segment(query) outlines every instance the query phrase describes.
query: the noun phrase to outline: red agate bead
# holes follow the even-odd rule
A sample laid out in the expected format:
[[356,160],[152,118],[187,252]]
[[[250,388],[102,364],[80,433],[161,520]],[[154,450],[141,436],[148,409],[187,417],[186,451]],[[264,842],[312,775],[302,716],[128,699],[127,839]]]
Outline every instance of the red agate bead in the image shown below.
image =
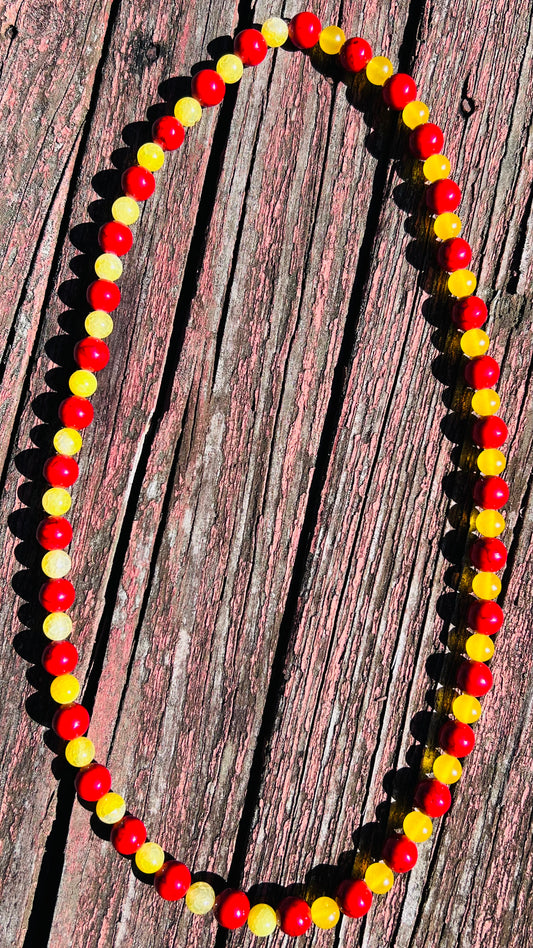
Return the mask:
[[509,489],[507,483],[497,475],[479,478],[475,483],[473,489],[473,497],[476,505],[485,509],[499,509],[507,503],[509,498]]
[[346,71],[356,73],[362,71],[366,66],[372,57],[372,50],[370,45],[365,39],[358,37],[353,37],[346,40],[339,53],[340,62],[342,66]]
[[487,355],[480,355],[468,361],[465,366],[464,371],[465,380],[470,387],[474,389],[490,388],[496,384],[499,378],[500,372],[499,366],[495,359]]
[[471,753],[475,744],[475,738],[474,731],[468,724],[453,720],[448,720],[440,728],[438,734],[438,743],[444,752],[458,758],[464,757]]
[[438,215],[445,212],[451,212],[455,211],[459,204],[461,199],[461,192],[456,182],[450,179],[441,179],[432,183],[427,187],[425,196],[427,205],[430,211]]
[[466,693],[474,697],[479,697],[487,694],[493,684],[493,677],[491,672],[486,664],[466,659],[462,661],[457,670],[456,677],[456,682],[459,688]]
[[298,936],[305,933],[310,927],[312,923],[312,917],[310,907],[306,901],[298,897],[292,896],[287,896],[280,904],[277,911],[280,927],[283,932],[291,936]]
[[107,793],[111,790],[112,780],[110,771],[103,765],[93,760],[89,765],[80,769],[77,774],[74,781],[76,790],[80,798],[87,802],[96,802]]
[[448,786],[433,778],[420,781],[416,788],[414,798],[415,805],[427,815],[431,817],[439,817],[448,811],[451,805],[451,794]]
[[152,195],[155,189],[155,177],[149,170],[139,165],[132,166],[124,171],[121,178],[121,185],[125,195],[132,198],[137,201],[145,201]]
[[397,73],[390,77],[385,83],[383,87],[383,97],[386,105],[398,111],[402,110],[410,102],[416,99],[417,91],[417,85],[409,74]]
[[382,853],[382,857],[386,863],[394,873],[404,873],[410,870],[415,866],[418,856],[418,850],[416,844],[405,835],[396,835],[388,838],[385,842]]
[[78,430],[84,429],[90,425],[94,418],[94,409],[92,403],[86,398],[72,395],[62,401],[59,407],[59,417],[63,425]]
[[497,633],[500,629],[503,623],[504,615],[503,611],[497,603],[487,600],[473,600],[468,608],[467,617],[467,624],[469,628],[480,634],[492,635]]
[[36,533],[37,541],[44,549],[48,550],[63,549],[69,545],[72,540],[73,534],[71,524],[66,518],[49,516],[39,523]]
[[110,221],[101,226],[98,233],[98,241],[101,248],[105,253],[112,253],[118,256],[124,255],[131,249],[133,241],[133,236],[130,228],[123,223],[116,221]]
[[215,899],[215,913],[217,920],[222,927],[233,930],[242,927],[245,923],[248,917],[250,909],[250,904],[246,893],[240,890],[234,890],[227,888]]
[[91,336],[87,336],[76,344],[74,348],[74,359],[80,368],[93,372],[97,372],[104,368],[109,361],[110,355],[109,349],[107,345],[103,340]]
[[48,458],[43,467],[43,474],[45,478],[51,486],[63,487],[66,488],[73,485],[79,476],[79,468],[77,462],[74,457],[58,454]]
[[437,259],[440,266],[448,272],[453,272],[456,270],[466,268],[470,264],[472,257],[472,251],[470,245],[462,237],[455,237],[444,241],[438,246],[437,255]]
[[111,842],[117,852],[123,855],[133,855],[147,839],[147,831],[144,823],[139,818],[128,815],[114,825],[111,831]]
[[409,139],[409,148],[412,155],[416,158],[424,160],[435,154],[440,154],[444,145],[444,137],[441,128],[433,123],[427,122],[417,126],[410,134]]
[[69,741],[77,737],[83,736],[86,732],[90,723],[90,718],[89,713],[84,706],[75,702],[68,705],[64,705],[57,709],[52,720],[52,727],[56,734],[64,740]]
[[101,309],[108,313],[113,311],[119,306],[121,295],[120,290],[114,282],[102,278],[92,282],[87,289],[86,296],[88,302],[93,310]]
[[155,873],[154,880],[155,887],[159,895],[164,899],[170,901],[176,901],[183,898],[191,884],[191,875],[189,870],[186,865],[175,860],[169,860]]
[[265,38],[260,31],[252,28],[248,28],[239,32],[234,39],[234,53],[242,61],[244,65],[255,66],[259,64],[265,59],[268,48]]
[[373,894],[364,880],[360,879],[355,880],[347,879],[340,883],[336,895],[336,900],[342,913],[347,916],[353,918],[359,918],[364,916],[369,910],[372,904],[373,898]]
[[67,640],[52,642],[44,649],[41,660],[43,668],[51,675],[56,676],[71,673],[76,666],[79,658],[78,652],[74,644]]
[[505,567],[507,559],[507,550],[503,542],[497,538],[487,538],[483,537],[475,541],[470,548],[470,558],[473,565],[479,570],[487,572],[497,572]]
[[216,106],[221,102],[225,94],[225,83],[223,78],[213,69],[202,69],[193,76],[191,83],[191,91],[192,97],[198,101],[202,107]]
[[474,328],[479,328],[483,325],[487,318],[488,312],[486,304],[480,297],[474,296],[470,296],[465,298],[457,300],[452,307],[451,316],[452,320],[458,329],[465,331]]
[[288,25],[288,29],[289,37],[294,46],[302,50],[312,48],[318,41],[322,27],[320,19],[316,15],[311,12],[306,11],[297,14],[292,18]]
[[474,422],[472,430],[472,438],[475,444],[482,448],[499,448],[507,440],[508,434],[508,429],[503,419],[496,415],[491,415],[477,420]]
[[62,578],[52,579],[42,585],[39,594],[39,600],[44,609],[49,612],[63,612],[70,608],[75,599],[75,592],[74,587],[69,580]]
[[183,126],[177,119],[172,116],[163,116],[155,121],[152,127],[152,133],[153,141],[166,151],[170,151],[178,149],[183,143],[185,136],[185,131]]

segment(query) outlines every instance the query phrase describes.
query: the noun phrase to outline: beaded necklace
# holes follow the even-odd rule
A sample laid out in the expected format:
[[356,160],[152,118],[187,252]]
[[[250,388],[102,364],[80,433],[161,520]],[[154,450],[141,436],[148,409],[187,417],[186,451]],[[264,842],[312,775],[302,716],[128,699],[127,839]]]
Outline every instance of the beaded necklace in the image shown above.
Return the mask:
[[[112,205],[112,220],[100,227],[98,241],[102,252],[95,262],[96,278],[86,290],[90,310],[84,324],[88,335],[75,345],[74,356],[78,367],[69,378],[70,394],[59,407],[60,428],[52,439],[56,453],[45,462],[44,476],[49,485],[41,501],[46,516],[37,529],[37,540],[46,551],[41,562],[45,580],[38,597],[47,614],[42,627],[50,642],[43,651],[42,664],[51,677],[50,694],[59,707],[52,720],[55,733],[66,742],[65,758],[76,770],[75,785],[80,801],[93,806],[99,820],[111,827],[111,842],[117,852],[132,858],[138,871],[152,878],[157,894],[167,901],[184,900],[191,913],[202,915],[213,911],[221,927],[234,930],[246,924],[256,936],[267,936],[278,928],[290,937],[305,933],[313,924],[322,930],[336,927],[340,917],[360,918],[368,912],[375,895],[383,895],[393,887],[395,875],[409,871],[417,862],[418,846],[432,836],[432,819],[445,814],[451,805],[450,787],[462,777],[461,760],[473,750],[475,739],[473,727],[483,711],[479,699],[491,689],[492,674],[486,663],[493,655],[492,635],[500,629],[504,616],[496,600],[502,588],[497,573],[505,567],[507,552],[499,537],[506,524],[499,510],[508,502],[509,490],[501,475],[507,462],[500,449],[507,437],[507,426],[497,414],[501,400],[494,389],[500,369],[488,352],[489,338],[482,328],[488,313],[483,300],[474,294],[477,279],[469,269],[472,248],[460,235],[462,224],[456,212],[462,196],[458,186],[450,177],[450,162],[443,153],[444,139],[441,129],[429,120],[429,108],[417,98],[417,88],[410,75],[395,73],[391,61],[382,56],[374,56],[368,42],[358,37],[347,38],[338,26],[323,27],[316,15],[306,11],[294,16],[289,23],[272,16],[258,29],[245,29],[236,35],[233,52],[218,59],[215,68],[202,68],[192,79],[191,94],[177,100],[173,114],[158,119],[153,125],[152,140],[139,147],[136,164],[122,173],[122,194]],[[251,902],[244,891],[227,888],[217,894],[207,881],[193,881],[188,866],[166,855],[159,843],[149,840],[145,823],[127,811],[125,799],[113,789],[110,771],[95,760],[95,746],[86,735],[91,718],[79,701],[80,684],[74,673],[79,653],[69,639],[73,625],[68,612],[75,599],[74,585],[66,578],[72,563],[66,550],[72,539],[72,529],[65,516],[71,505],[70,489],[79,475],[76,456],[82,445],[81,432],[94,420],[90,398],[97,389],[96,375],[110,360],[106,339],[114,329],[111,314],[119,305],[121,293],[116,283],[122,273],[122,258],[133,247],[132,227],[140,216],[139,204],[150,198],[155,188],[155,173],[162,167],[166,153],[181,147],[187,130],[200,120],[204,110],[222,102],[228,85],[239,81],[245,68],[259,65],[271,48],[283,46],[289,39],[299,50],[311,50],[318,42],[325,56],[336,57],[348,75],[363,74],[371,85],[382,88],[384,104],[399,114],[409,133],[409,150],[426,181],[425,199],[437,243],[437,264],[447,276],[447,292],[454,298],[450,316],[460,335],[466,385],[471,389],[472,439],[478,449],[476,479],[473,490],[474,520],[468,555],[472,570],[471,593],[464,624],[471,630],[455,679],[455,693],[448,716],[439,729],[432,775],[418,781],[411,810],[404,817],[401,831],[394,830],[386,840],[379,859],[369,863],[360,878],[345,878],[334,891],[309,901],[291,894],[275,906]]]

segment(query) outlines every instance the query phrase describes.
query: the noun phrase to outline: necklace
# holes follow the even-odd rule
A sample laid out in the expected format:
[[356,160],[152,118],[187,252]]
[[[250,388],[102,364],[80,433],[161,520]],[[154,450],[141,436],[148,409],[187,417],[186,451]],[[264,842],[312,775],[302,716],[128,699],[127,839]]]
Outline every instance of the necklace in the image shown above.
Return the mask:
[[[442,152],[444,141],[439,127],[430,122],[427,107],[416,98],[416,87],[408,75],[394,74],[392,64],[384,57],[374,56],[365,40],[346,39],[338,27],[323,28],[316,17],[306,12],[293,18],[289,26],[273,17],[260,30],[244,30],[235,39],[235,53],[220,58],[215,69],[202,70],[193,77],[192,93],[176,103],[175,117],[167,116],[155,122],[152,141],[139,148],[138,163],[123,174],[124,195],[113,204],[113,220],[101,228],[99,239],[102,252],[95,263],[96,279],[87,290],[91,311],[86,322],[88,336],[75,347],[77,367],[69,382],[72,393],[59,408],[62,427],[53,439],[57,454],[45,464],[45,476],[50,485],[42,501],[47,517],[39,527],[38,539],[46,551],[42,566],[47,579],[39,596],[47,614],[43,628],[51,642],[43,654],[43,666],[52,675],[51,694],[60,707],[53,720],[56,733],[66,741],[65,757],[78,771],[75,784],[81,800],[94,805],[99,820],[112,826],[111,839],[117,852],[133,857],[138,870],[153,877],[157,893],[169,901],[184,898],[190,911],[201,915],[214,909],[219,923],[227,929],[246,924],[256,935],[265,936],[278,926],[288,935],[300,935],[310,927],[329,928],[337,924],[340,909],[345,916],[360,917],[369,910],[373,894],[382,895],[392,887],[395,874],[406,872],[415,865],[418,845],[431,836],[431,819],[445,813],[452,802],[449,787],[461,777],[461,760],[474,748],[473,725],[481,713],[480,698],[490,689],[492,678],[486,663],[493,651],[490,635],[500,628],[503,616],[495,601],[501,589],[497,573],[505,565],[506,549],[498,538],[505,526],[500,511],[509,495],[501,475],[506,461],[500,449],[508,432],[496,413],[500,402],[493,388],[500,372],[497,363],[487,353],[489,339],[481,328],[488,313],[480,298],[473,295],[476,279],[469,269],[470,247],[459,235],[461,223],[455,213],[461,197],[459,189],[448,177],[451,167]],[[288,31],[295,47],[311,50],[318,42],[326,56],[338,56],[347,73],[364,74],[369,84],[382,88],[386,107],[401,114],[404,126],[410,130],[409,149],[426,179],[426,201],[438,241],[438,266],[447,274],[448,292],[457,299],[451,312],[465,357],[465,380],[472,392],[473,440],[480,450],[477,459],[480,476],[472,491],[476,508],[475,535],[468,554],[473,568],[472,599],[465,619],[472,633],[465,644],[466,655],[456,671],[456,695],[448,718],[438,730],[440,752],[433,763],[433,776],[422,780],[416,789],[413,808],[404,818],[401,832],[393,832],[386,841],[380,859],[367,864],[363,877],[344,879],[333,895],[321,895],[310,904],[302,897],[288,896],[275,907],[259,902],[251,909],[245,892],[225,889],[216,898],[214,889],[205,881],[192,882],[189,869],[177,860],[166,858],[162,847],[148,839],[144,823],[126,812],[126,802],[112,788],[108,769],[94,762],[95,747],[86,735],[90,717],[77,700],[80,688],[73,673],[79,656],[69,640],[71,623],[67,613],[75,598],[69,579],[70,559],[65,550],[73,535],[65,516],[70,506],[69,490],[79,474],[75,456],[81,447],[81,431],[91,423],[93,414],[89,399],[96,389],[96,373],[106,366],[110,354],[104,340],[112,331],[112,313],[121,299],[116,283],[122,272],[121,258],[130,250],[139,202],[149,199],[155,188],[155,174],[163,164],[165,153],[181,146],[186,131],[201,118],[202,110],[220,104],[228,86],[240,79],[244,66],[256,66],[265,58],[267,47],[284,45]]]

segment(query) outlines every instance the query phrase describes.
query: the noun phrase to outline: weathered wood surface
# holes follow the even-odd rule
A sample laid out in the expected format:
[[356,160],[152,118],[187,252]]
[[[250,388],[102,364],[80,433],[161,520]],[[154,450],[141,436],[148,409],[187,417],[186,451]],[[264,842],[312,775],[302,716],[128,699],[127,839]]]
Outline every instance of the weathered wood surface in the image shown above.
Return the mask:
[[[76,639],[98,758],[109,763],[116,788],[166,849],[198,871],[210,871],[246,888],[267,882],[269,899],[296,881],[308,895],[333,888],[338,874],[376,845],[407,804],[428,735],[434,734],[434,692],[450,673],[443,642],[454,625],[455,592],[466,542],[465,472],[472,461],[457,345],[431,262],[429,231],[398,127],[361,83],[349,91],[322,61],[283,49],[246,75],[219,110],[210,110],[159,174],[156,196],[144,208],[126,264],[109,365],[94,399],[98,422],[85,435],[72,512]],[[25,1],[2,9],[2,323],[5,346],[1,408],[5,538],[2,661],[5,705],[2,733],[2,945],[67,947],[223,945],[215,923],[160,900],[113,850],[72,794],[72,775],[58,757],[40,654],[39,553],[33,535],[39,517],[40,477],[82,322],[97,226],[107,218],[122,169],[161,107],[182,94],[191,66],[219,53],[238,26],[297,12],[297,6],[138,2],[51,4]],[[436,121],[443,125],[482,293],[490,304],[492,350],[504,367],[499,388],[510,433],[508,544],[511,552],[502,601],[508,614],[493,663],[495,681],[450,814],[436,825],[415,869],[360,922],[307,936],[310,945],[470,948],[529,945],[531,924],[531,569],[531,324],[533,139],[532,12],[528,1],[400,3],[315,3],[324,22],[337,22],[414,75]],[[247,930],[226,936],[228,945],[249,945]]]

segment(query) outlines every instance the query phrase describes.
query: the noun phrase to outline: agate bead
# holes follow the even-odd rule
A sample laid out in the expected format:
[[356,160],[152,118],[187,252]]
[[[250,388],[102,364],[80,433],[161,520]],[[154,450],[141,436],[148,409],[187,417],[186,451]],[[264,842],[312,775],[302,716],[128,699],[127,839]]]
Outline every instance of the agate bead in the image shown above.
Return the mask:
[[218,895],[215,901],[215,915],[219,923],[222,927],[230,930],[234,930],[241,927],[246,923],[250,909],[250,905],[249,900],[245,892],[228,888]]
[[215,901],[215,892],[211,885],[203,881],[199,881],[192,884],[187,891],[185,898],[188,909],[194,914],[199,915],[205,915],[213,908]]
[[476,697],[486,695],[493,685],[493,677],[489,667],[482,663],[464,659],[457,669],[456,680],[458,687],[467,694]]
[[482,571],[491,572],[497,572],[505,567],[507,559],[507,549],[500,539],[493,538],[480,538],[473,543],[470,549],[470,559],[475,568]]
[[174,116],[163,116],[155,121],[152,127],[152,135],[154,142],[166,151],[171,151],[176,150],[183,144],[185,137],[185,131],[183,126]]
[[255,935],[259,937],[265,937],[273,933],[277,927],[277,916],[275,911],[270,905],[263,903],[258,903],[251,908],[247,921],[249,930]]
[[114,825],[111,834],[111,842],[117,852],[123,855],[133,855],[147,839],[147,831],[144,823],[139,819],[130,815],[126,815],[123,819]]
[[70,641],[60,641],[58,642],[53,642],[44,649],[41,659],[42,665],[46,672],[54,676],[65,674],[73,671],[78,662],[79,656],[76,647]]
[[97,338],[88,336],[77,342],[74,348],[74,359],[80,368],[92,372],[97,372],[101,370],[108,364],[110,355],[109,349],[105,342]]
[[504,615],[502,608],[497,603],[490,601],[486,601],[472,600],[467,613],[467,623],[468,627],[477,632],[487,635],[492,635],[497,633],[500,629],[503,623]]
[[388,838],[385,842],[382,855],[384,860],[393,872],[399,874],[404,873],[412,869],[416,864],[418,856],[418,852],[416,844],[408,837],[404,835],[395,835]]
[[119,287],[113,282],[108,280],[98,279],[88,286],[86,294],[87,301],[93,310],[102,310],[109,313],[113,311],[118,307],[121,297],[121,293]]
[[71,524],[67,519],[60,517],[48,517],[38,525],[36,536],[39,543],[44,549],[49,550],[62,549],[68,546],[72,540],[73,534]]
[[123,223],[114,220],[106,223],[100,227],[98,234],[98,241],[101,248],[105,253],[112,253],[119,257],[126,254],[131,248],[133,243],[133,236],[130,228]]
[[440,728],[438,734],[438,744],[446,754],[458,758],[466,756],[471,753],[475,745],[475,736],[471,727],[467,724],[453,720],[447,720]]
[[327,896],[321,896],[314,900],[310,905],[312,922],[321,930],[328,930],[334,928],[338,922],[340,917],[340,911],[337,902]]
[[453,237],[440,244],[437,251],[437,259],[440,266],[446,271],[451,272],[467,267],[471,261],[472,257],[472,251],[470,245],[462,237]]
[[456,210],[461,200],[461,192],[457,184],[451,179],[442,179],[431,184],[427,187],[425,195],[426,203],[430,211],[438,215],[448,212],[452,212]]
[[129,167],[124,171],[121,177],[121,185],[125,195],[132,198],[138,202],[142,202],[148,199],[153,193],[155,189],[155,179],[153,173],[139,165]]
[[263,24],[261,28],[261,32],[268,46],[272,48],[276,48],[282,46],[286,41],[288,37],[288,27],[285,21],[278,17],[269,17]]
[[391,108],[398,111],[402,111],[408,103],[416,99],[417,89],[415,82],[409,75],[402,73],[397,73],[388,78],[383,87],[383,98],[386,105]]
[[74,702],[61,707],[55,712],[52,721],[52,727],[56,734],[65,741],[69,741],[86,733],[90,723],[90,717],[88,711],[81,704]]
[[310,927],[312,923],[311,909],[307,902],[301,898],[294,896],[288,896],[282,900],[278,908],[278,918],[279,926],[283,933],[295,937],[304,934]]
[[347,916],[353,918],[359,918],[364,916],[369,910],[372,904],[373,898],[373,894],[364,880],[360,879],[347,879],[340,883],[336,895],[336,899],[342,913]]
[[112,782],[110,771],[103,765],[95,761],[82,768],[81,768],[76,776],[74,781],[76,790],[80,798],[86,802],[96,802],[102,797],[110,791]]
[[409,140],[409,149],[413,157],[424,160],[433,155],[440,153],[444,144],[444,137],[442,131],[439,126],[433,123],[427,122],[418,126],[410,133]]
[[320,19],[316,15],[311,12],[306,11],[297,14],[292,18],[288,26],[288,35],[293,45],[298,49],[305,50],[312,48],[318,41],[322,27]]
[[79,468],[77,462],[73,457],[58,454],[47,459],[43,468],[43,475],[50,485],[57,487],[69,487],[73,485],[79,476]]
[[62,401],[59,407],[59,416],[62,423],[67,428],[73,429],[77,432],[78,429],[84,429],[90,425],[94,419],[94,409],[91,403],[88,399],[76,395],[72,395]]
[[183,898],[191,884],[191,875],[189,870],[186,865],[175,860],[168,860],[163,865],[155,874],[154,881],[154,885],[159,895],[164,899],[168,901],[177,901]]
[[480,328],[486,320],[488,315],[487,306],[481,298],[476,296],[470,296],[463,299],[458,299],[454,304],[452,308],[451,315],[452,320],[458,329],[465,331],[475,328]]
[[441,816],[448,811],[451,805],[451,794],[447,785],[435,779],[429,778],[419,782],[416,788],[414,798],[415,805],[428,816],[433,818]]
[[499,364],[490,356],[484,355],[473,358],[465,365],[464,372],[466,382],[472,389],[480,389],[494,386],[498,381],[500,373]]
[[191,84],[191,93],[193,98],[199,102],[200,106],[209,107],[216,106],[223,100],[225,93],[225,83],[221,75],[215,69],[202,69],[193,76]]
[[339,55],[341,65],[347,72],[358,73],[365,69],[366,66],[372,57],[372,51],[371,47],[367,41],[359,37],[353,37],[346,40],[341,49]]
[[39,600],[44,609],[49,612],[59,612],[66,611],[73,603],[75,599],[75,592],[74,587],[70,581],[61,577],[60,579],[52,579],[42,585],[39,594]]
[[380,860],[379,862],[372,863],[366,868],[364,880],[371,892],[378,894],[384,894],[390,890],[394,883],[394,875],[390,867]]
[[248,28],[239,32],[234,39],[234,52],[244,65],[253,66],[259,65],[265,58],[268,50],[268,46],[265,38],[261,31],[252,28]]

